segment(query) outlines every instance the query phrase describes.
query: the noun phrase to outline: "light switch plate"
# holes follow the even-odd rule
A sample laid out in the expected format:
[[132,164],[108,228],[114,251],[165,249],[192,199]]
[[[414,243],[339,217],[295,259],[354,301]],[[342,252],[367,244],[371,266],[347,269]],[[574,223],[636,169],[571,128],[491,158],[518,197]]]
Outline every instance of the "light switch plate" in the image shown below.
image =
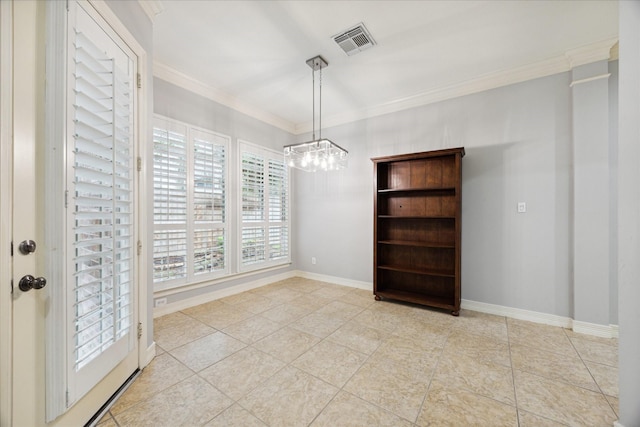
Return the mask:
[[525,213],[526,211],[526,203],[524,202],[519,202],[517,206],[517,209],[518,213]]

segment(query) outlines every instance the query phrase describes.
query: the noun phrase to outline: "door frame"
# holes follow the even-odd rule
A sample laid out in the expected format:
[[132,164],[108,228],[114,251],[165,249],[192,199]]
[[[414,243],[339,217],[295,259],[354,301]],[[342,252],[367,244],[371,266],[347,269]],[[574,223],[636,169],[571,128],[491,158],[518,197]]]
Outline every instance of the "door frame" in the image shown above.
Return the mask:
[[11,207],[12,203],[13,147],[12,137],[13,131],[12,103],[13,93],[12,70],[13,66],[12,57],[12,24],[13,20],[12,1],[0,1],[0,91],[1,95],[0,100],[0,172],[0,215],[0,284],[2,284],[0,292],[0,425],[11,425],[12,415],[12,303],[11,287],[5,285],[11,283],[12,273],[11,246],[12,226]]

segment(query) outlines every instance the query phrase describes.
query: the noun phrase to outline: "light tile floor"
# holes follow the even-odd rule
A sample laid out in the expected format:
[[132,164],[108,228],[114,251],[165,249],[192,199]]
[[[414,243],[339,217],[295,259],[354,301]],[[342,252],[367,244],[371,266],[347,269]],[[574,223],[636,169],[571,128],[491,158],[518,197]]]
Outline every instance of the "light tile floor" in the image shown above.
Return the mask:
[[564,329],[465,310],[456,318],[447,313],[413,305],[374,300],[371,292],[300,278],[294,278],[158,318],[154,323],[158,355],[100,421],[99,427],[126,426],[446,426],[612,426],[618,406],[617,340],[582,335]]

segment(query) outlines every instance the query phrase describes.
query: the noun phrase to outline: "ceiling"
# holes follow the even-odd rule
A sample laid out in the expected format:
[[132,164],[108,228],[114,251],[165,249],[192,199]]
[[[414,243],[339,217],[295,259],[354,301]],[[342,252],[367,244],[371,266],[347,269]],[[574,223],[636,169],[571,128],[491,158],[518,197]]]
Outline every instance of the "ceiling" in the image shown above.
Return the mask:
[[[221,1],[155,0],[161,11],[154,18],[154,75],[193,89],[217,101],[294,133],[311,130],[312,104],[312,70],[304,61],[320,54],[330,63],[323,73],[323,127],[436,101],[458,95],[566,70],[570,67],[568,52],[584,52],[595,46],[610,48],[616,41],[618,33],[618,1],[264,1]],[[331,38],[360,22],[364,23],[377,44],[373,48],[348,57]]]

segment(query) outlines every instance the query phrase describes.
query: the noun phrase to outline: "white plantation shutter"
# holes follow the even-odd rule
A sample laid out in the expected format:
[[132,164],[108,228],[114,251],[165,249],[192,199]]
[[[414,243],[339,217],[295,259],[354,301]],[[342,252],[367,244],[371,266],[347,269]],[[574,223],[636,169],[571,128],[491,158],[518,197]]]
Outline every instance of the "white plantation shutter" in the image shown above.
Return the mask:
[[242,218],[243,222],[263,222],[265,218],[265,183],[264,160],[261,156],[248,152],[242,152]]
[[211,133],[193,130],[192,135],[193,171],[193,190],[192,195],[194,231],[193,236],[193,252],[194,256],[192,272],[196,275],[200,275],[217,271],[224,271],[226,266],[225,259],[226,237],[225,225],[226,219],[226,153],[228,138]]
[[223,135],[194,128],[173,120],[156,117],[154,129],[154,282],[156,290],[167,289],[227,273],[226,253],[227,241],[226,221],[227,217],[227,154],[229,138]]
[[77,20],[70,33],[70,46],[69,115],[71,119],[68,155],[70,168],[67,175],[69,240],[68,245],[69,261],[67,272],[70,287],[69,300],[69,357],[68,361],[69,387],[68,406],[83,395],[124,358],[134,348],[133,319],[134,291],[134,127],[133,123],[135,63],[131,54],[115,44],[84,11],[78,8]]
[[153,249],[154,257],[154,282],[185,279],[187,275],[187,154],[186,127],[173,126],[168,130],[166,126],[160,127],[156,126],[153,130],[154,158],[154,241]]
[[289,254],[288,213],[288,171],[285,162],[282,160],[269,159],[268,163],[269,183],[269,259],[272,260],[287,258]]
[[277,153],[246,143],[241,143],[241,215],[240,238],[240,260],[241,270],[250,270],[290,262],[289,244],[289,172],[281,153]]

